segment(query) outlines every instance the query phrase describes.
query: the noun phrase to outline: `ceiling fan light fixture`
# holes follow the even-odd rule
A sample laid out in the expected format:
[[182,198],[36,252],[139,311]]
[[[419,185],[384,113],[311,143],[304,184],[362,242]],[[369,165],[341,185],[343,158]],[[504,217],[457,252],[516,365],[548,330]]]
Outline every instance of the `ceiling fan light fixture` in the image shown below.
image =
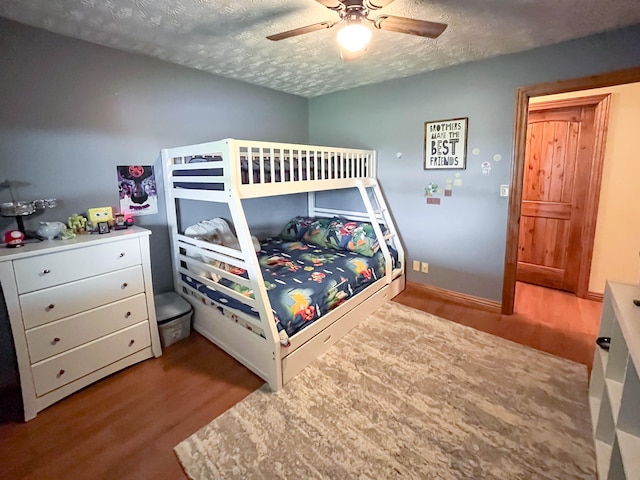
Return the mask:
[[371,38],[372,34],[370,29],[361,23],[350,23],[338,31],[337,37],[338,41],[342,48],[351,52],[358,52],[365,49]]

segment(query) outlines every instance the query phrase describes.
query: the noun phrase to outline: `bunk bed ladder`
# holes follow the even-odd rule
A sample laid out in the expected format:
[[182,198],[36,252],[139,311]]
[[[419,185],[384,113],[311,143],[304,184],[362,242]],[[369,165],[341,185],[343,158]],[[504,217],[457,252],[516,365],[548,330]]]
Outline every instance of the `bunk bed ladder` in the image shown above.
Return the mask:
[[[308,215],[312,216],[323,215],[343,215],[348,218],[351,216],[358,219],[362,219],[366,218],[370,222],[379,241],[380,248],[385,258],[385,274],[388,285],[393,281],[393,272],[390,252],[387,246],[387,241],[390,241],[398,253],[399,265],[404,265],[404,252],[399,242],[399,237],[394,223],[387,206],[377,180],[368,178],[366,183],[359,179],[355,181],[355,185],[358,189],[366,212],[349,211],[330,208],[321,208],[316,206],[316,196],[315,192],[308,192]],[[383,234],[380,226],[380,222],[384,223],[387,229],[386,233]]]
[[[361,180],[357,180],[356,185],[359,191],[364,205],[377,238],[379,239],[380,248],[385,258],[385,275],[387,284],[391,284],[393,277],[393,271],[391,257],[387,244],[390,239],[395,246],[398,239],[398,235],[378,183],[376,179],[372,184],[365,185]],[[380,219],[382,219],[387,229],[386,234],[383,234],[380,226]],[[373,205],[368,189],[371,189],[376,204],[377,210]],[[398,248],[398,255],[402,257],[402,249]],[[403,257],[399,259],[402,265],[404,261]]]

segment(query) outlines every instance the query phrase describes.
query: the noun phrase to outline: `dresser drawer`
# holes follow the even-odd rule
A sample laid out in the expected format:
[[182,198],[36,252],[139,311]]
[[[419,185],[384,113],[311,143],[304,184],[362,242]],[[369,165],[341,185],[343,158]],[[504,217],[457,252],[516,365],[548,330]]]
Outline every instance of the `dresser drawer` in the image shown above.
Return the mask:
[[33,378],[37,397],[43,395],[145,348],[150,346],[149,323],[145,321],[69,351],[35,364],[32,367]]
[[26,331],[26,336],[31,363],[35,363],[101,337],[148,319],[146,294],[140,294],[135,296],[44,325]]
[[13,261],[18,293],[25,293],[125,268],[141,264],[139,241],[135,238],[121,241],[84,247],[56,253],[45,254]]
[[144,286],[143,272],[141,265],[122,270],[30,293],[20,295],[20,302],[25,330],[41,325],[103,305],[117,301],[144,292]]

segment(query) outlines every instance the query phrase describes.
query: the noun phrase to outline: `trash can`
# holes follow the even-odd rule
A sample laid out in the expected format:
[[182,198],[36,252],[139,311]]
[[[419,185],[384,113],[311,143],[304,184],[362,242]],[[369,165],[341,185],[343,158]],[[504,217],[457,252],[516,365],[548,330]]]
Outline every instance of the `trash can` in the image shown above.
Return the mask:
[[154,296],[157,320],[162,347],[165,348],[180,340],[189,336],[191,327],[192,306],[175,292],[168,292]]

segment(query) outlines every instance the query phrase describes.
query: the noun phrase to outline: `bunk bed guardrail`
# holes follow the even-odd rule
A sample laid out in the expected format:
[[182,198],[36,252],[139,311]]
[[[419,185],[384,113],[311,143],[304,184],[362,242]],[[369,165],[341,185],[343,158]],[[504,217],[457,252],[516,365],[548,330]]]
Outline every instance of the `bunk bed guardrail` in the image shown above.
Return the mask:
[[353,187],[353,179],[361,179],[367,183],[376,178],[377,168],[375,152],[354,149],[249,141],[226,139],[221,141],[171,149],[171,156],[167,171],[172,186],[185,191],[176,194],[182,198],[203,199],[202,191],[215,192],[234,190],[243,198],[285,194],[300,190],[302,184],[307,191]]

